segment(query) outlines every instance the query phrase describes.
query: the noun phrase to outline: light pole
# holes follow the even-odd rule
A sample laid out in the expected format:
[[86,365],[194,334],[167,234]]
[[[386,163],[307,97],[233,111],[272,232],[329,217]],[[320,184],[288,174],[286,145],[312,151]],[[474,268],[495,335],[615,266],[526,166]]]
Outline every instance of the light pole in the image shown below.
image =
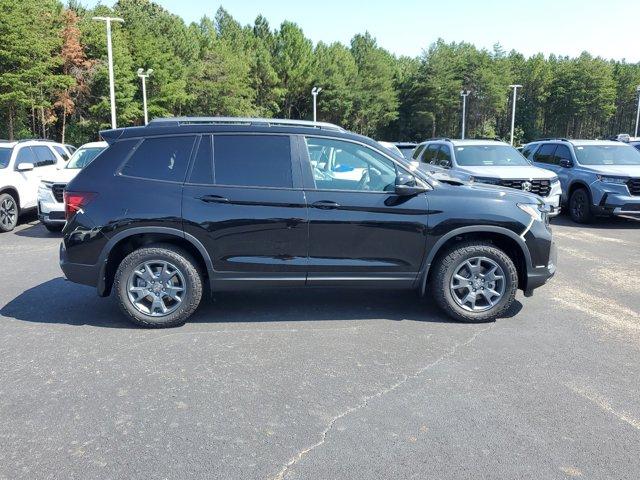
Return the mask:
[[153,74],[153,69],[147,69],[146,71],[142,68],[137,69],[137,75],[141,78],[142,86],[143,101],[144,121],[146,126],[148,123],[147,98],[146,93],[146,77],[147,79],[152,72]]
[[517,89],[522,87],[523,86],[518,84],[509,85],[509,87],[514,89],[513,90],[513,99],[512,106],[511,125],[511,129],[510,142],[512,146],[514,142],[515,113],[516,109]]
[[115,21],[116,22],[124,23],[123,18],[111,17],[98,17],[93,17],[93,20],[102,21],[106,21],[107,43],[108,65],[109,74],[110,90],[111,118],[112,129],[116,129],[116,115],[115,96],[114,81],[111,34],[111,23]]
[[465,139],[465,135],[466,113],[466,100],[467,96],[471,93],[469,90],[461,90],[460,94],[463,100],[462,118],[461,129],[461,139]]
[[313,87],[311,91],[313,98],[313,118],[314,124],[317,120],[317,95],[322,91],[322,87]]
[[638,86],[637,86],[636,90],[638,94],[638,103],[636,119],[635,133],[634,137],[638,137],[640,118],[640,85]]

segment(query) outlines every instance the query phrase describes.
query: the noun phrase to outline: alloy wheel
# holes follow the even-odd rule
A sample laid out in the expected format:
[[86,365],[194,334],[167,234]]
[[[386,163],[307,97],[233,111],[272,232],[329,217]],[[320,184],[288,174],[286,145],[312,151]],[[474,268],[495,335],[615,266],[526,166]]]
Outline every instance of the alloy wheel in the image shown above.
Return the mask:
[[4,199],[0,205],[0,224],[5,228],[9,228],[15,225],[17,217],[17,207],[14,200],[10,197]]
[[450,282],[450,292],[456,303],[464,309],[473,312],[481,312],[489,310],[499,303],[505,292],[506,281],[504,272],[498,263],[487,257],[474,257],[463,261],[456,268]]
[[143,314],[155,317],[161,317],[169,315],[179,308],[184,299],[187,292],[187,287],[184,274],[172,263],[162,260],[152,260],[143,262],[134,269],[130,275],[127,284],[128,297],[132,305]]

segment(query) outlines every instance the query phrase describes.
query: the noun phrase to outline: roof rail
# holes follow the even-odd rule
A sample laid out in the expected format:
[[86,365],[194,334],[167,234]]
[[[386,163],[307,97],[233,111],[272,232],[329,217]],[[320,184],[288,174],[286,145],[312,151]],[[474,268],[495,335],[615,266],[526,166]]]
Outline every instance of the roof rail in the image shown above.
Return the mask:
[[542,138],[534,140],[535,141],[559,141],[570,142],[571,140],[567,138],[563,137],[550,137],[548,138]]
[[147,126],[168,126],[191,125],[248,125],[265,126],[269,127],[274,126],[294,126],[312,128],[317,128],[330,130],[345,131],[343,128],[331,123],[321,122],[317,122],[302,120],[261,118],[241,117],[170,117],[166,118],[157,118],[150,121]]
[[503,139],[499,137],[474,137],[472,138],[468,138],[468,140],[482,140],[495,141],[504,142],[504,139]]
[[30,142],[30,141],[43,142],[51,142],[56,143],[54,140],[42,138],[31,138],[29,139],[21,139],[17,141],[17,143]]
[[450,138],[446,137],[433,137],[426,140],[425,141],[425,142],[430,141],[443,141],[452,142],[452,140]]

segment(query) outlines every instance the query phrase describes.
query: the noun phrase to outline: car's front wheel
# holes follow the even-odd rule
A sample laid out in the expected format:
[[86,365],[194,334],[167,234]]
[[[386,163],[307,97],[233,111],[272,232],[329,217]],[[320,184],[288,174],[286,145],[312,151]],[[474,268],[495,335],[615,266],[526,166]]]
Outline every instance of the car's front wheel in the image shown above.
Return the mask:
[[182,325],[198,307],[202,296],[202,280],[194,260],[185,250],[171,245],[155,245],[136,250],[124,258],[118,267],[114,280],[114,287],[120,308],[133,322],[142,326],[156,328],[172,327]]
[[508,310],[513,303],[518,285],[518,275],[514,262],[505,252],[491,243],[477,242],[468,242],[453,246],[436,261],[431,279],[431,291],[438,305],[451,317],[459,321],[474,323],[493,321]]
[[0,194],[0,232],[11,232],[17,225],[19,209],[16,201],[14,197],[8,193]]
[[589,195],[584,188],[577,188],[571,195],[569,202],[569,213],[573,221],[577,223],[584,224],[589,223],[593,220],[593,216],[591,212],[591,204]]

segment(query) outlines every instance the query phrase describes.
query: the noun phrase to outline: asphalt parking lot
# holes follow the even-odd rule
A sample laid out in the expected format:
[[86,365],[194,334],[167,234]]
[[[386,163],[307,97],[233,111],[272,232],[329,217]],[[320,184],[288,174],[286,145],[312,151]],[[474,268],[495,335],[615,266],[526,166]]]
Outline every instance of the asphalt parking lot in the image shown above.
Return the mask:
[[521,296],[511,316],[487,325],[452,324],[428,302],[419,300],[414,293],[355,290],[272,291],[219,295],[202,306],[188,325],[171,331],[135,329],[121,317],[113,299],[99,299],[91,288],[65,282],[57,263],[59,236],[50,234],[32,218],[12,233],[0,235],[0,479],[99,479],[202,478],[239,479],[536,478],[640,478],[640,283],[640,220],[611,220],[580,228],[563,216],[553,222],[559,250],[559,273],[530,299]]

